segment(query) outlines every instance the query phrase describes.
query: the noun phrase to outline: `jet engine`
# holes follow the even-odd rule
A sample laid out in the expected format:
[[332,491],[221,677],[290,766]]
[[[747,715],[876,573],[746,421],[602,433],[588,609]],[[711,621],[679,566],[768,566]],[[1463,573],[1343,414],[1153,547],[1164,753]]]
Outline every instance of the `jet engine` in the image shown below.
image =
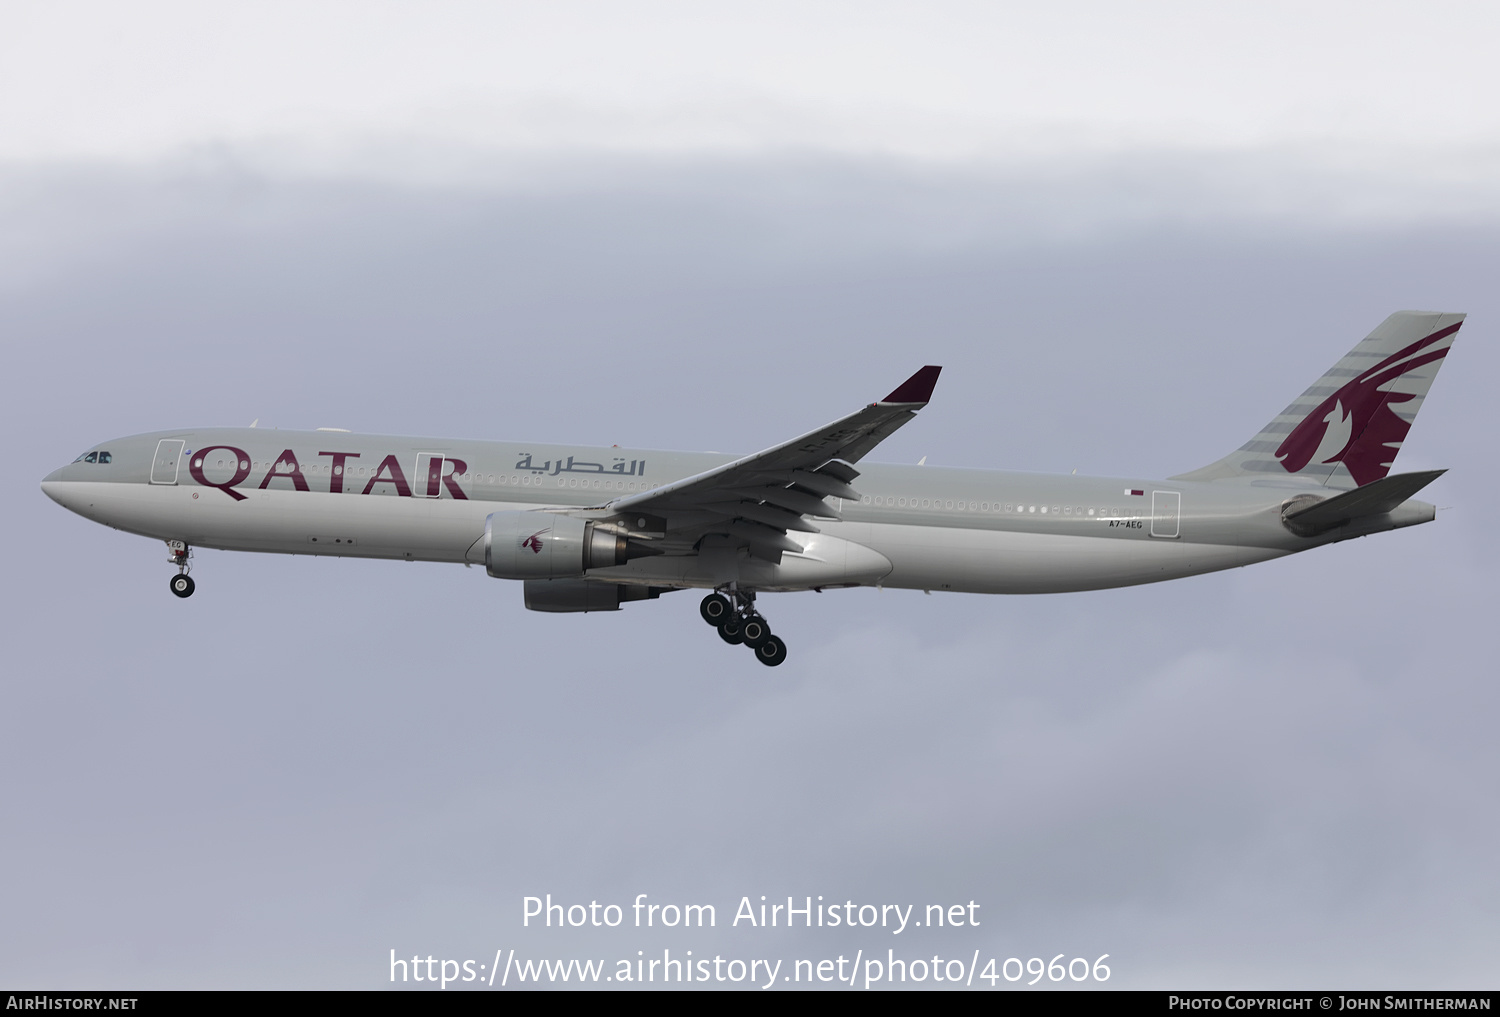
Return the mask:
[[553,579],[582,576],[587,570],[620,565],[633,558],[660,553],[588,521],[558,514],[524,511],[506,511],[492,514],[486,520],[484,540],[484,558],[489,576],[507,579]]

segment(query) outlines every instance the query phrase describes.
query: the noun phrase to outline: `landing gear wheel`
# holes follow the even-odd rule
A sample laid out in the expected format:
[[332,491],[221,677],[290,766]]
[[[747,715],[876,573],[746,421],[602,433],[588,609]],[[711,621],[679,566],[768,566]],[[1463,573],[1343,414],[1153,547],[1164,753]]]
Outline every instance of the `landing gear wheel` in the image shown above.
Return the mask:
[[734,612],[729,599],[718,593],[714,593],[705,597],[700,605],[700,614],[707,623],[714,626],[718,626]]
[[768,625],[764,619],[758,615],[753,614],[743,619],[741,627],[744,645],[752,649],[757,649],[772,636]]
[[780,638],[770,634],[761,645],[755,649],[756,658],[762,663],[768,666],[778,666],[786,659],[787,651],[785,644]]
[[182,574],[171,577],[170,588],[173,594],[180,598],[190,597],[194,592],[195,584],[190,576]]
[[744,638],[741,619],[735,616],[731,616],[718,626],[718,631],[721,638],[727,643],[734,645],[742,643]]

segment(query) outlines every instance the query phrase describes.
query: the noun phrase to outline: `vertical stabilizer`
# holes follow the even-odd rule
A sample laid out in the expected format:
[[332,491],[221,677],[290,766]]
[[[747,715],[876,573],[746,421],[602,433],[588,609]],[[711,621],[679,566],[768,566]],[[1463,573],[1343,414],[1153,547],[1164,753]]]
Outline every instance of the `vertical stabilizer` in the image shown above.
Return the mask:
[[1199,481],[1293,477],[1337,489],[1351,489],[1386,477],[1465,316],[1459,313],[1403,311],[1394,313],[1240,449],[1211,465],[1171,478]]

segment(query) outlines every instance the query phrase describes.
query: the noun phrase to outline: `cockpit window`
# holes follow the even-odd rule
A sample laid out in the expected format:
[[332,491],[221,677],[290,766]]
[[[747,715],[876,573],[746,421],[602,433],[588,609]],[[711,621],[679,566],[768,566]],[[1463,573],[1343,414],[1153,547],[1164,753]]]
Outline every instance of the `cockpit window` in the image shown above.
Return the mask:
[[98,462],[101,464],[107,464],[112,462],[112,454],[108,451],[100,451],[98,454]]
[[97,452],[91,452],[85,457],[84,461],[89,463],[93,463],[97,461]]
[[108,451],[93,451],[85,454],[82,454],[74,460],[74,464],[80,462],[106,464],[112,463],[112,454]]

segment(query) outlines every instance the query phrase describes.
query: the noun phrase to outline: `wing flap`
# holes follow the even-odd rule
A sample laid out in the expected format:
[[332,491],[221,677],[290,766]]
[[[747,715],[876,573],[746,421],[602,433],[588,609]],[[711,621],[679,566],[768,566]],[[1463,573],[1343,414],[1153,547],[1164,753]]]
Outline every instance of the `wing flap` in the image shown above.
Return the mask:
[[781,509],[774,506],[745,501],[713,503],[702,507],[725,517],[745,518],[774,527],[781,531],[795,531],[813,533],[821,532],[819,528],[806,520],[799,514]]
[[840,515],[828,503],[818,496],[806,494],[791,488],[776,486],[768,486],[757,488],[732,489],[731,493],[750,499],[756,499],[797,514],[815,517],[838,519]]
[[860,501],[860,494],[846,483],[826,474],[801,470],[791,471],[789,479],[794,486],[822,497],[834,497],[847,500]]
[[751,544],[784,552],[799,553],[803,550],[803,545],[791,540],[786,534],[760,524],[735,520],[726,527],[727,532],[734,536],[742,537]]
[[861,473],[848,464],[835,460],[826,463],[814,471],[814,475],[831,477],[850,485]]

